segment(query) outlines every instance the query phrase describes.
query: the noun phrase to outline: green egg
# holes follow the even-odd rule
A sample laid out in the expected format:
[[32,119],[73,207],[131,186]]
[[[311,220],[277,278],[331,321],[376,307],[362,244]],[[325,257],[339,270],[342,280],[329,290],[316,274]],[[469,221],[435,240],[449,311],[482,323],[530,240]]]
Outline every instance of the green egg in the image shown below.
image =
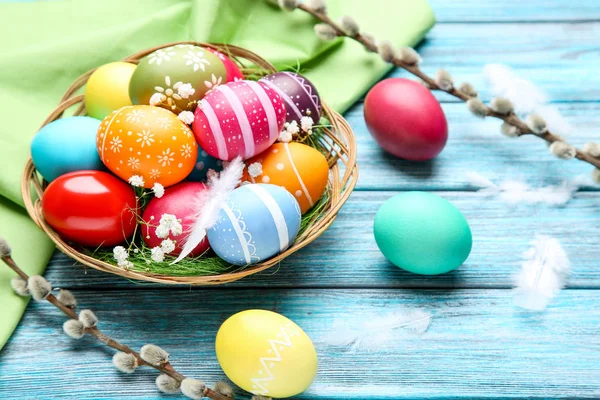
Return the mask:
[[375,239],[380,250],[389,261],[399,267],[410,272],[426,275],[433,275],[445,273],[457,268],[466,260],[470,253],[472,246],[472,235],[468,222],[462,214],[453,204],[441,197],[430,193],[416,191],[399,194],[387,200],[380,208],[375,216],[374,227]]
[[[178,113],[184,110],[193,110],[195,106],[194,101],[200,101],[209,90],[226,82],[226,71],[223,63],[218,56],[201,47],[188,44],[179,44],[173,46],[157,50],[141,59],[139,64],[131,78],[129,86],[129,93],[132,103],[136,105],[156,105]],[[152,99],[153,95],[161,97],[160,104]],[[190,86],[193,91],[189,90]]]

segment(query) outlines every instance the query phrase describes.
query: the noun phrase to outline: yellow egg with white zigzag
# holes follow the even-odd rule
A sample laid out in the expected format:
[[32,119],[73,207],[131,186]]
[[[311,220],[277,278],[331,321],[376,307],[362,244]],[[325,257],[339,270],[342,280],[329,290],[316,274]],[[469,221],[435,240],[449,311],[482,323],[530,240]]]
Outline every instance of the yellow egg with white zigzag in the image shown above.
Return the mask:
[[243,389],[254,394],[276,398],[283,398],[297,395],[308,388],[316,375],[318,363],[317,356],[313,343],[305,332],[291,320],[277,313],[265,310],[248,310],[233,315],[222,324],[217,334],[215,347],[219,364],[230,380]]

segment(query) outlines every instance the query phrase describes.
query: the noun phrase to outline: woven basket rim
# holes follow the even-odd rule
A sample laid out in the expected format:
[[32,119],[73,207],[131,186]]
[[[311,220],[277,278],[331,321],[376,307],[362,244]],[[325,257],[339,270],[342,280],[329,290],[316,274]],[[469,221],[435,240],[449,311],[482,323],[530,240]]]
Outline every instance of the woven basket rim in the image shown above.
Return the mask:
[[[42,214],[41,202],[44,190],[44,183],[36,170],[30,157],[23,171],[21,186],[22,196],[28,213],[32,219],[51,239],[59,250],[84,265],[130,279],[166,284],[207,285],[214,285],[232,282],[265,270],[280,263],[283,259],[306,246],[322,234],[333,222],[339,211],[350,195],[356,184],[358,177],[358,169],[356,163],[356,141],[349,125],[343,117],[322,101],[322,113],[331,121],[331,128],[324,130],[322,141],[328,152],[329,172],[328,185],[330,193],[326,209],[294,242],[287,250],[263,262],[246,267],[242,270],[218,275],[184,276],[163,275],[125,269],[109,263],[101,261],[79,251],[61,238],[45,221]],[[240,65],[247,61],[267,71],[276,72],[275,67],[255,53],[240,47],[227,44],[182,41],[168,43],[143,50],[121,60],[136,63],[143,57],[159,49],[179,44],[189,44],[212,48],[225,53]],[[66,110],[74,106],[79,105],[73,115],[85,115],[84,95],[75,95],[85,84],[90,76],[96,69],[92,69],[79,77],[66,91],[59,104],[44,121],[40,128],[61,117]]]

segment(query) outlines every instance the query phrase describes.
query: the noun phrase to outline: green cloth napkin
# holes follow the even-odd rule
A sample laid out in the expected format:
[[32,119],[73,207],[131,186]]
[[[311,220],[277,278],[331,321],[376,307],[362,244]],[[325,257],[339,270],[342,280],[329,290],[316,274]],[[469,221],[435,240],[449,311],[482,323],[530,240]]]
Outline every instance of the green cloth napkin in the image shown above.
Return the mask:
[[[20,179],[22,170],[29,155],[30,142],[43,120],[57,104],[64,91],[79,75],[92,68],[124,57],[145,48],[172,41],[189,40],[235,44],[256,52],[280,68],[295,68],[300,64],[302,72],[315,84],[324,100],[339,111],[344,111],[389,70],[389,66],[351,40],[319,41],[314,34],[312,17],[301,11],[285,12],[261,0],[55,0],[51,1],[0,4],[2,49],[0,55],[0,236],[5,237],[13,247],[14,259],[30,274],[42,274],[53,250],[52,244],[27,217],[20,194]],[[338,17],[345,13],[359,20],[363,29],[382,39],[388,39],[397,45],[415,45],[435,22],[432,12],[425,0],[329,0],[330,15]],[[0,268],[0,349],[18,323],[28,301],[13,294],[8,281],[15,275],[6,268]]]

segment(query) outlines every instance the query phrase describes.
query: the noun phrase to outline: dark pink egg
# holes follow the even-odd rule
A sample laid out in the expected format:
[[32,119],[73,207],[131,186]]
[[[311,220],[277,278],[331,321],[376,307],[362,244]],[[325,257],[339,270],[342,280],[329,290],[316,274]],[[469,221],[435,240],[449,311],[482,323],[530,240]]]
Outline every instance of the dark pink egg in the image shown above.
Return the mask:
[[[183,182],[165,189],[164,195],[160,198],[156,197],[149,201],[143,213],[142,219],[145,223],[142,227],[143,238],[146,244],[150,247],[160,246],[163,239],[157,237],[155,231],[163,214],[172,214],[182,221],[183,234],[177,236],[169,235],[169,239],[176,241],[176,248],[170,255],[179,255],[194,224],[198,205],[198,196],[208,188],[203,184],[196,182]],[[191,252],[190,257],[198,256],[204,253],[209,247],[208,239],[206,238]]]
[[447,141],[447,120],[439,103],[429,90],[419,83],[408,79],[400,78],[390,78],[377,83],[367,94],[364,104],[364,115],[368,129],[379,145],[386,151],[397,157],[409,160],[420,161],[432,159],[442,151]]
[[226,81],[227,83],[245,79],[241,71],[238,66],[233,60],[222,53],[214,49],[207,47],[207,51],[208,50],[218,56],[223,63],[226,71]]
[[209,92],[199,103],[195,113],[195,119],[192,126],[197,142],[203,150],[212,156],[221,160],[229,161],[238,156],[247,159],[264,151],[276,141],[285,121],[285,106],[279,94],[267,85],[261,82],[243,80],[218,86]]
[[319,123],[321,112],[321,101],[317,90],[313,84],[306,78],[299,74],[291,72],[279,72],[266,76],[260,80],[276,91],[284,100],[287,113],[286,118],[287,122],[297,121],[299,124],[302,116],[310,116],[315,124]]

